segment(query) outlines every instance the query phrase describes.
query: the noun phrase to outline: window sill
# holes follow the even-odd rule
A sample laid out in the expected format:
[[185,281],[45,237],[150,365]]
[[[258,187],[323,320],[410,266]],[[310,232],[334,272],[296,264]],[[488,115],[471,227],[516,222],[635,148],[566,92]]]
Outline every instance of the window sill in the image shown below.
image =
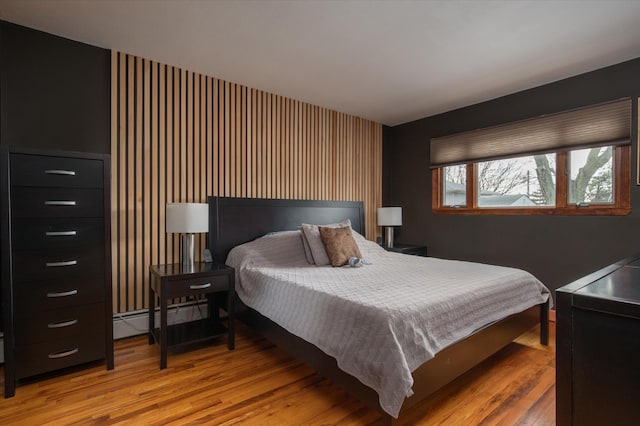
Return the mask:
[[622,216],[630,214],[631,208],[599,206],[581,207],[569,206],[571,207],[557,207],[553,208],[541,207],[533,208],[529,207],[515,208],[449,208],[445,207],[437,208],[431,210],[435,214],[472,215],[524,215],[569,216]]

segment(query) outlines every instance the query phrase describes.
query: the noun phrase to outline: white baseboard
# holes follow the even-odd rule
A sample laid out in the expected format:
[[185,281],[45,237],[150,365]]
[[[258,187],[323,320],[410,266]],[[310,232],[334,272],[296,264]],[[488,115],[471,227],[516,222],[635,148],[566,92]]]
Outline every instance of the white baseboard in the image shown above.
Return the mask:
[[[120,339],[148,333],[148,310],[141,310],[139,311],[129,312],[125,314],[114,314],[113,321],[113,335],[114,339]],[[202,302],[189,302],[181,304],[171,305],[168,310],[167,319],[168,325],[176,324],[201,319],[207,317],[207,306],[206,301]],[[156,309],[155,316],[155,325],[159,327],[159,309]]]
[[[114,339],[120,339],[148,333],[148,310],[141,310],[122,314],[114,314],[113,321],[113,335]],[[207,304],[205,300],[204,302],[189,302],[170,306],[168,310],[167,321],[169,325],[201,319],[207,317]],[[4,343],[3,334],[0,332],[0,363],[4,363]],[[159,326],[159,310],[157,309],[155,315],[155,325]]]

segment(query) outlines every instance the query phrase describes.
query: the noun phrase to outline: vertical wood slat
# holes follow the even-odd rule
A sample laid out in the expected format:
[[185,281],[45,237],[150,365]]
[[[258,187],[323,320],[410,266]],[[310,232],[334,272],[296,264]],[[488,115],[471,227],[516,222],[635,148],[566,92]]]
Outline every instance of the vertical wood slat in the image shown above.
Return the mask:
[[165,178],[166,176],[166,128],[167,124],[166,115],[166,67],[160,64],[159,87],[159,121],[158,144],[157,148],[158,156],[158,167],[157,171],[158,187],[158,215],[159,219],[157,224],[158,240],[158,256],[157,260],[158,264],[165,264],[166,243],[165,224],[166,184]]
[[[119,72],[119,54],[115,51],[111,51],[111,74],[112,78],[111,91],[111,157],[115,163],[112,169],[112,181],[117,182],[118,172],[117,164],[119,144],[118,145],[119,136],[118,132],[119,126],[119,118],[118,111],[120,107],[119,100],[120,75]],[[118,285],[120,281],[118,273],[119,268],[118,231],[119,233],[118,222],[118,189],[116,185],[111,185],[111,221],[112,279],[113,310],[118,311]]]
[[[208,156],[207,143],[207,134],[206,103],[207,99],[206,96],[207,80],[205,76],[199,75],[200,83],[199,124],[199,137],[200,141],[199,145],[200,167],[200,171],[196,176],[200,181],[200,187],[198,195],[196,199],[201,200],[206,199],[207,191],[207,174],[206,160]],[[206,246],[204,233],[200,237],[200,249],[198,252],[202,251]]]
[[[151,103],[150,142],[150,157],[151,167],[149,177],[148,195],[151,208],[147,209],[148,215],[145,219],[148,227],[150,248],[148,262],[150,264],[158,264],[158,254],[160,231],[158,228],[159,206],[158,200],[159,196],[158,180],[159,176],[158,168],[159,158],[159,118],[158,64],[152,62],[151,67]],[[143,276],[148,279],[145,268],[142,269]],[[143,297],[144,302],[147,297]]]
[[143,78],[144,82],[143,91],[143,100],[142,155],[141,159],[144,173],[142,177],[141,185],[141,191],[137,198],[139,207],[141,211],[141,219],[138,225],[142,238],[137,242],[141,245],[140,250],[141,255],[140,262],[137,266],[137,274],[140,285],[136,285],[136,309],[142,309],[146,301],[146,295],[149,285],[145,265],[150,265],[151,242],[150,228],[151,218],[151,211],[153,203],[153,199],[151,196],[151,171],[152,167],[151,156],[151,70],[152,63],[148,60],[143,60]]
[[145,165],[142,157],[143,141],[143,128],[144,124],[143,109],[144,102],[143,93],[144,82],[143,77],[143,61],[141,57],[136,57],[135,66],[135,118],[133,124],[135,129],[134,156],[132,160],[132,173],[129,178],[133,181],[134,188],[131,200],[132,216],[134,232],[134,236],[132,240],[135,247],[134,256],[135,261],[130,265],[130,269],[133,279],[132,284],[129,290],[130,298],[132,295],[134,309],[138,309],[139,295],[142,285],[138,269],[143,263],[142,254],[143,237],[142,230],[143,197],[142,190],[142,181],[144,177],[144,173]]
[[133,205],[134,200],[134,184],[135,142],[134,136],[135,128],[134,124],[135,122],[135,85],[134,81],[135,63],[135,57],[128,56],[127,65],[127,123],[126,160],[127,168],[125,184],[126,204],[125,210],[126,214],[125,218],[126,222],[126,237],[123,242],[125,251],[123,258],[126,263],[126,272],[122,294],[123,300],[123,304],[127,306],[129,301],[133,302],[133,296],[134,278],[133,269],[135,262],[127,261],[135,256],[135,240],[134,215],[135,209]]
[[[162,172],[165,176],[164,197],[165,204],[169,202],[173,201],[173,182],[172,178],[173,162],[173,147],[174,141],[173,116],[174,75],[172,67],[167,67],[165,80],[166,84],[165,119],[166,125],[165,138],[166,136],[165,155],[165,161]],[[173,236],[164,234],[166,247],[164,253],[164,263],[171,263],[173,260]],[[166,216],[165,218],[165,227],[166,225]]]
[[[375,209],[381,205],[381,168],[382,128],[379,124],[287,98],[117,52],[112,52],[112,230],[114,293],[114,310],[120,313],[146,308],[149,264],[177,262],[178,258],[178,235],[165,234],[165,204],[169,202],[205,202],[208,195],[340,200],[362,200],[365,204],[366,236],[372,240],[379,232],[375,222]],[[206,242],[202,234],[196,242],[199,257]]]
[[219,175],[220,171],[219,162],[219,137],[220,139],[219,131],[220,127],[219,118],[219,107],[218,103],[219,95],[218,79],[212,79],[212,94],[211,103],[213,104],[212,111],[213,116],[212,121],[213,121],[212,128],[212,168],[211,172],[213,180],[212,185],[212,194],[216,196],[220,194],[219,187]]

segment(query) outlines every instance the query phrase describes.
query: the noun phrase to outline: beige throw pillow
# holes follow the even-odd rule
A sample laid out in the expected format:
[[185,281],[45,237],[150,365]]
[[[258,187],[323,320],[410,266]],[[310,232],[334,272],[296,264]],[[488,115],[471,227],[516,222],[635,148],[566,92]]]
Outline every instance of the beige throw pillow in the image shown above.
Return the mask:
[[361,254],[359,248],[354,239],[350,227],[333,228],[318,226],[320,235],[325,247],[328,256],[333,267],[337,267],[346,265],[351,257],[356,257],[360,258]]

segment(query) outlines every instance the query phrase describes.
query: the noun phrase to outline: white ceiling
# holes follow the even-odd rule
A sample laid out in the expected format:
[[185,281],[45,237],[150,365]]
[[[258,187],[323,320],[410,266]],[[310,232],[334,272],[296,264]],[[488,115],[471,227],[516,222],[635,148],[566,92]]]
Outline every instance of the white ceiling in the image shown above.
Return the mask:
[[0,0],[0,19],[16,23],[101,47],[117,50],[387,124],[395,125],[487,100],[620,62],[640,56],[640,0],[454,1],[272,0]]

